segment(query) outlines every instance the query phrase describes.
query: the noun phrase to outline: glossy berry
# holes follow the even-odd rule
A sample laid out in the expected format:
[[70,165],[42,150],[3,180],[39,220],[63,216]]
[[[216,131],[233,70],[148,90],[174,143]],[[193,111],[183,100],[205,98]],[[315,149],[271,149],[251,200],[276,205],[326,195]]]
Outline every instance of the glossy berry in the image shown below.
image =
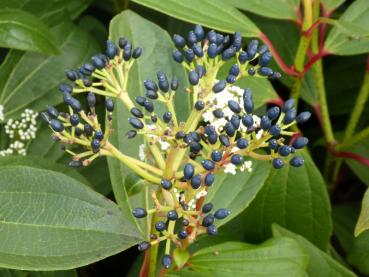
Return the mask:
[[199,111],[204,109],[205,105],[205,102],[201,100],[198,100],[195,104],[195,109]]
[[126,45],[128,42],[128,40],[126,38],[122,37],[120,37],[118,41],[118,44],[121,49],[123,49]]
[[272,54],[270,52],[266,52],[262,54],[259,59],[259,65],[263,67],[264,67],[270,62],[272,58]]
[[53,117],[56,118],[59,116],[59,112],[58,111],[55,107],[51,106],[47,106],[47,110],[46,108],[48,114]]
[[211,160],[205,159],[207,160],[203,160],[202,163],[202,165],[204,169],[210,171],[214,169],[215,167],[215,163]]
[[135,208],[132,212],[134,217],[139,218],[143,218],[147,216],[147,211],[145,209],[141,208]]
[[112,59],[117,55],[119,50],[118,49],[117,47],[112,41],[108,40],[106,42],[106,52],[105,52],[107,57],[111,59]]
[[238,76],[239,72],[240,72],[240,68],[239,68],[238,64],[233,64],[235,65],[232,65],[229,71],[229,74],[236,76]]
[[238,59],[241,64],[243,64],[248,60],[248,56],[247,52],[243,51],[242,50],[239,54],[239,55]]
[[95,56],[94,55],[91,59],[94,66],[98,69],[102,69],[104,68],[106,64],[105,64],[104,60],[99,57]]
[[143,105],[146,110],[151,113],[152,112],[154,111],[154,106],[153,102],[147,99],[145,99],[144,105]]
[[171,82],[171,90],[175,91],[176,90],[177,90],[179,86],[179,82],[177,77],[175,76],[173,76]]
[[254,40],[250,41],[250,42],[247,47],[247,53],[249,57],[249,60],[252,60],[254,57],[257,51],[258,47],[258,42],[257,40]]
[[184,226],[188,226],[190,222],[189,221],[188,219],[183,219],[182,222],[183,227]]
[[275,169],[279,169],[283,167],[284,165],[284,164],[283,160],[279,158],[276,158],[272,160],[272,165]]
[[170,85],[169,84],[166,74],[160,71],[157,74],[158,81],[158,85],[161,91],[166,92],[170,91],[169,90]]
[[212,186],[212,185],[214,182],[215,178],[215,174],[213,173],[208,173],[205,177],[205,178],[204,182],[206,186]]
[[224,127],[224,129],[226,133],[229,137],[231,137],[235,134],[236,130],[234,126],[233,126],[231,122],[227,122]]
[[296,118],[297,123],[304,123],[309,120],[310,116],[311,118],[311,113],[306,111],[307,112],[303,112],[299,114]]
[[72,126],[77,126],[79,124],[80,120],[79,116],[76,114],[72,114],[70,117],[70,122]]
[[241,121],[239,116],[237,115],[232,115],[231,119],[230,120],[231,123],[236,130],[240,127],[240,123]]
[[176,62],[181,63],[182,63],[184,59],[183,56],[182,52],[176,49],[174,51],[173,49],[172,56],[173,58]]
[[163,116],[163,120],[165,123],[169,123],[171,121],[172,117],[172,113],[168,111],[164,113]]
[[244,103],[244,108],[247,113],[251,113],[253,112],[254,106],[253,100],[249,97],[246,97],[243,99]]
[[197,24],[198,25],[195,25],[194,29],[194,33],[196,36],[198,41],[201,41],[204,37],[204,31],[202,26]]
[[289,155],[290,154],[292,149],[291,148],[291,147],[287,145],[284,145],[278,148],[278,152],[281,156],[285,157]]
[[244,126],[249,128],[249,127],[253,126],[254,122],[254,121],[251,115],[243,115],[241,119],[242,121],[242,123]]
[[212,87],[212,91],[215,93],[218,93],[224,90],[226,86],[226,82],[225,80],[221,80],[219,81]]
[[235,47],[231,47],[227,49],[222,52],[222,59],[225,61],[230,59],[235,55],[236,51]]
[[220,134],[219,139],[222,145],[227,147],[230,146],[230,142],[227,136],[223,135],[221,135]]
[[174,210],[172,210],[167,213],[167,218],[170,220],[174,221],[178,219],[178,215],[176,211]]
[[301,149],[305,147],[308,143],[309,142],[308,138],[304,137],[298,137],[292,144],[293,147],[297,149]]
[[286,113],[288,111],[294,107],[295,100],[293,99],[289,99],[285,101],[282,107],[282,112]]
[[207,35],[208,37],[209,42],[212,43],[216,43],[217,39],[217,35],[215,31],[214,30],[210,30],[212,31],[209,31]]
[[276,106],[271,108],[267,111],[267,115],[270,120],[274,120],[278,118],[280,111],[279,107]]
[[301,167],[304,163],[304,159],[301,157],[296,157],[298,156],[294,157],[289,161],[291,162],[289,162],[291,166],[296,167]]
[[127,43],[123,50],[123,58],[126,62],[127,61],[131,58],[132,54],[132,47],[131,43]]
[[150,90],[146,92],[145,95],[147,97],[150,99],[154,100],[158,99],[158,93],[154,91],[153,91]]
[[164,255],[162,259],[162,266],[166,269],[170,268],[172,264],[172,258],[168,255]]
[[241,138],[237,140],[237,146],[238,148],[243,149],[247,148],[248,144],[249,144],[247,139],[243,138]]
[[87,137],[91,136],[93,132],[93,130],[92,126],[86,123],[85,125],[84,123],[84,132]]
[[64,130],[64,126],[59,120],[55,119],[51,119],[50,121],[50,125],[52,129],[56,132],[62,132]]
[[91,145],[92,151],[95,153],[99,151],[100,145],[100,140],[99,140],[95,138],[95,139],[92,140]]
[[132,115],[139,118],[143,118],[144,116],[144,114],[137,108],[133,107],[130,111]]
[[283,121],[284,124],[289,124],[293,122],[295,120],[296,116],[296,112],[295,108],[292,108],[286,112]]
[[209,203],[204,204],[202,207],[202,212],[204,213],[208,213],[212,210],[213,206],[213,204],[209,202]]
[[142,121],[138,119],[133,117],[134,118],[129,118],[128,120],[132,127],[136,128],[137,129],[143,129],[144,127],[144,125]]
[[193,85],[197,85],[199,82],[199,76],[197,72],[193,70],[189,72],[189,82]]
[[164,231],[166,229],[166,225],[165,222],[161,221],[159,221],[155,223],[155,229],[159,232]]
[[161,185],[164,189],[169,190],[172,188],[172,183],[171,181],[166,179],[162,179],[161,181]]
[[81,111],[82,109],[81,103],[76,99],[72,97],[69,101],[68,105],[69,103],[69,105],[73,110],[73,111],[77,113]]
[[137,96],[135,99],[136,103],[140,105],[141,106],[143,106],[146,100],[146,98],[141,96]]
[[186,49],[185,54],[186,61],[190,63],[194,60],[195,56],[195,54],[193,50],[191,49]]
[[255,68],[251,67],[252,68],[249,68],[247,72],[248,72],[248,75],[253,76],[257,73],[256,72]]
[[186,230],[183,230],[179,231],[177,235],[179,239],[185,239],[188,235],[188,234]]
[[137,131],[135,130],[131,130],[127,132],[126,135],[128,139],[132,139],[133,138],[137,135]]
[[214,214],[214,217],[217,219],[223,219],[227,217],[230,213],[228,209],[224,208],[220,208],[222,209],[218,209]]
[[272,125],[269,130],[268,130],[271,135],[277,137],[275,136],[279,136],[281,132],[281,128],[277,125]]
[[218,232],[217,227],[215,225],[211,225],[207,227],[207,233],[210,235],[216,235]]
[[211,157],[214,162],[218,162],[221,161],[222,157],[222,152],[218,151],[219,150],[215,150],[211,153]]
[[108,98],[105,100],[105,106],[107,111],[109,112],[113,112],[114,110],[114,103],[112,99]]
[[198,189],[201,185],[201,175],[199,174],[195,175],[191,178],[191,185],[193,189]]
[[278,145],[278,143],[276,139],[270,139],[268,144],[269,148],[274,150],[277,149]]
[[235,82],[237,78],[235,75],[231,75],[231,74],[227,76],[226,81],[226,82],[231,84],[235,83]]
[[216,109],[212,112],[213,114],[216,118],[223,118],[224,116],[224,112],[220,109]]
[[192,47],[192,49],[194,53],[197,57],[203,57],[204,53],[203,54],[203,50],[200,45],[196,44],[195,43]]
[[66,77],[71,81],[72,81],[72,82],[77,80],[78,79],[78,75],[75,71],[71,70],[67,70],[65,73]]
[[241,112],[241,108],[237,101],[233,100],[229,100],[228,103],[228,107],[235,113],[239,113]]
[[102,131],[98,130],[99,131],[95,131],[95,133],[94,138],[101,141],[104,137],[104,133]]
[[238,154],[233,154],[235,155],[232,155],[231,159],[231,163],[235,165],[240,165],[243,161],[243,157]]
[[136,47],[138,48],[135,48],[132,54],[132,56],[135,60],[136,59],[140,57],[142,53],[142,48],[140,47]]
[[144,242],[139,243],[138,248],[139,251],[144,251],[150,248],[151,244],[148,242],[144,241]]
[[173,36],[173,41],[176,47],[178,48],[182,48],[184,47],[186,43],[185,39],[182,36],[175,34]]
[[150,80],[145,80],[144,83],[145,88],[148,90],[158,91],[158,87],[154,81]]
[[264,76],[272,76],[273,74],[273,70],[271,68],[265,67],[260,67],[258,71],[259,75]]
[[211,58],[215,58],[217,54],[217,45],[214,43],[210,43],[209,47],[208,48],[208,52],[207,52],[209,57]]
[[208,215],[204,217],[202,222],[202,226],[207,227],[213,224],[214,223],[214,219],[215,219],[213,214],[208,214]]
[[258,49],[257,52],[261,55],[265,53],[265,52],[269,50],[269,47],[268,46],[264,44],[265,45],[261,45]]
[[263,130],[267,130],[271,127],[271,123],[270,119],[266,116],[265,115],[263,116],[262,117],[260,121],[260,126]]

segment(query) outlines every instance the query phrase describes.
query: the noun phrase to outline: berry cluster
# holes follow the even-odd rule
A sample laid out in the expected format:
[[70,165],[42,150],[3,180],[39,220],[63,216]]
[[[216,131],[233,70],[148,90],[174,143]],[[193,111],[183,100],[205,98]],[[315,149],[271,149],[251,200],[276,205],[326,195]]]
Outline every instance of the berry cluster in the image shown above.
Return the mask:
[[[152,209],[139,207],[132,211],[136,218],[150,217],[154,222],[149,239],[139,244],[139,250],[145,250],[166,240],[165,253],[162,263],[165,268],[171,267],[171,245],[185,248],[203,234],[215,235],[218,231],[214,220],[223,220],[231,212],[219,206],[212,214],[213,204],[205,202],[208,191],[215,183],[216,174],[220,172],[236,174],[237,170],[244,172],[252,171],[253,160],[269,161],[276,170],[288,163],[294,167],[302,166],[305,161],[294,153],[308,144],[308,139],[297,135],[289,129],[293,124],[306,122],[310,116],[309,112],[297,113],[292,99],[286,101],[282,107],[271,107],[262,115],[255,115],[253,95],[250,89],[237,87],[236,81],[245,76],[252,76],[256,78],[279,78],[280,74],[267,66],[272,57],[267,47],[253,39],[244,49],[241,34],[237,32],[232,37],[211,31],[206,34],[201,25],[196,25],[186,39],[179,35],[174,35],[173,40],[176,48],[173,52],[173,59],[188,69],[188,79],[190,86],[180,91],[178,78],[158,70],[155,79],[146,79],[143,84],[146,94],[131,99],[127,89],[129,70],[142,53],[141,47],[133,49],[131,43],[124,38],[120,38],[117,45],[108,40],[105,53],[93,56],[90,63],[85,64],[77,70],[67,70],[66,75],[73,84],[61,84],[60,89],[69,112],[60,112],[51,106],[41,115],[54,132],[54,138],[66,144],[83,146],[86,151],[78,154],[71,149],[65,150],[74,156],[70,164],[74,167],[85,166],[101,155],[111,156],[119,160],[150,184],[157,185],[158,189],[152,195],[155,205]],[[115,99],[119,99],[130,113],[128,120],[131,127],[126,133],[127,140],[143,135],[145,144],[139,146],[139,159],[124,154],[109,142]],[[178,120],[173,100],[178,92],[190,94],[193,108],[185,123]],[[103,131],[95,110],[96,95],[104,96],[108,120]],[[75,94],[85,93],[89,110],[85,112]],[[219,70],[224,67],[228,67],[226,79],[219,78]],[[166,109],[156,109],[158,105]]]

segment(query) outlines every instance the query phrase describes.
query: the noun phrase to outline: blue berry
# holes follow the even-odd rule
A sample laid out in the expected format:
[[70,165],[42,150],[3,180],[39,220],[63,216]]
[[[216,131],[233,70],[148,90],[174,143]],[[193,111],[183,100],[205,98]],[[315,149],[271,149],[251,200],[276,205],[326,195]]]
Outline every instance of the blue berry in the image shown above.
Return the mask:
[[204,217],[202,222],[202,226],[207,227],[213,224],[214,223],[214,219],[215,219],[213,214],[208,214],[208,215]]
[[284,165],[284,164],[283,160],[279,158],[276,158],[272,160],[272,166],[276,169],[281,169]]
[[215,58],[217,54],[217,45],[214,43],[210,43],[210,44],[207,51],[209,57],[211,58]]
[[204,182],[206,186],[211,186],[214,182],[215,178],[215,174],[213,173],[208,173],[205,177],[205,178]]
[[148,90],[145,94],[145,96],[149,98],[150,99],[154,100],[158,99],[158,93],[154,91],[150,90]]
[[215,93],[218,93],[224,90],[226,86],[226,82],[225,80],[221,80],[219,81],[212,87],[212,91]]
[[283,121],[284,124],[289,124],[293,122],[295,120],[296,116],[296,112],[295,108],[292,108],[286,112]]
[[134,118],[129,118],[128,120],[132,127],[136,128],[137,129],[143,129],[144,127],[144,125],[142,121],[137,118],[133,117]]
[[197,24],[196,26],[195,24],[194,31],[194,32],[196,36],[198,41],[201,41],[204,37],[204,31],[202,26]]
[[289,155],[290,154],[292,149],[291,148],[291,147],[287,145],[282,145],[284,146],[279,147],[278,152],[281,156],[285,157]]
[[268,144],[269,148],[275,150],[273,149],[277,149],[278,145],[278,143],[276,139],[270,139]]
[[58,111],[55,107],[51,106],[47,106],[47,113],[51,116],[55,118],[57,118],[59,116],[59,112]]
[[223,118],[224,116],[224,112],[220,109],[216,109],[212,112],[213,114],[216,118]]
[[191,45],[197,42],[197,37],[195,33],[193,32],[195,31],[190,31],[188,34],[187,40],[190,45]]
[[273,75],[273,70],[271,68],[265,67],[260,67],[258,71],[259,75],[264,76],[269,76]]
[[238,65],[239,64],[233,64],[230,69],[229,72],[229,74],[237,76],[239,75],[240,69]]
[[72,93],[73,89],[73,87],[71,85],[67,84],[62,84],[59,86],[59,90],[63,93],[68,93],[68,94]]
[[280,129],[279,125],[272,125],[269,130],[268,130],[271,135],[277,137],[275,136],[279,136],[281,132],[281,127]]
[[193,189],[198,189],[201,185],[201,175],[199,174],[195,175],[191,178],[191,185]]
[[172,210],[167,213],[167,218],[170,220],[174,221],[178,219],[178,215],[176,211],[174,210]]
[[176,47],[178,48],[182,48],[184,47],[186,43],[185,39],[182,36],[175,34],[173,36],[173,41]]
[[236,52],[236,48],[235,47],[231,47],[227,49],[222,52],[222,59],[225,61],[230,59],[234,56]]
[[87,123],[85,124],[84,125],[84,132],[87,137],[91,136],[93,132],[93,130],[92,126]]
[[216,235],[218,232],[218,230],[216,226],[215,225],[211,225],[207,227],[207,233],[210,235]]
[[141,208],[135,208],[132,212],[134,217],[139,218],[143,218],[147,216],[147,211],[145,209]]
[[278,118],[280,111],[279,107],[276,106],[271,108],[267,111],[267,115],[270,120],[274,120]]
[[264,54],[265,52],[269,50],[268,46],[264,44],[260,46],[257,51],[260,55]]
[[243,99],[244,103],[244,108],[247,113],[252,113],[254,108],[254,104],[252,98],[250,97],[246,97]]
[[222,152],[218,151],[219,150],[215,150],[211,153],[211,157],[214,162],[218,162],[221,161],[222,157]]
[[172,187],[172,182],[169,180],[163,178],[161,181],[161,186],[166,190],[170,190]]
[[191,49],[186,49],[185,52],[185,57],[187,61],[187,62],[191,63],[194,59],[195,58],[195,54],[193,50]]
[[211,125],[207,125],[205,128],[205,134],[209,135],[216,132],[215,127]]
[[165,123],[169,123],[171,121],[172,117],[172,113],[168,111],[164,113],[163,116],[163,120]]
[[204,66],[202,65],[197,65],[195,71],[196,69],[196,71],[198,74],[200,78],[204,76],[206,72],[206,70]]
[[170,268],[172,264],[172,258],[168,255],[164,255],[162,259],[162,266],[166,269]]
[[195,109],[199,111],[204,109],[205,105],[205,102],[201,100],[198,100],[195,104]]
[[173,58],[176,62],[181,63],[183,62],[184,58],[183,59],[183,55],[180,50],[175,49],[174,51],[173,49],[172,56]]
[[159,221],[155,223],[155,229],[159,232],[161,232],[165,230],[166,229],[166,225],[165,222],[161,221]]
[[241,108],[239,104],[234,100],[229,100],[228,103],[228,107],[235,113],[239,113],[241,112]]
[[208,134],[208,139],[209,143],[213,145],[214,144],[217,142],[218,138],[218,137],[217,133],[213,133],[209,135]]
[[193,85],[197,85],[199,82],[199,76],[197,72],[193,70],[189,72],[189,82]]
[[230,142],[227,136],[223,135],[221,135],[220,134],[219,139],[222,145],[227,147],[230,146]]
[[241,64],[243,64],[248,60],[248,56],[247,52],[243,51],[242,50],[239,54],[239,55],[238,59]]
[[192,47],[192,49],[194,53],[197,57],[203,57],[204,53],[203,54],[203,50],[200,45],[196,44],[195,43]]
[[304,163],[304,159],[301,157],[296,157],[298,156],[294,157],[290,160],[290,165],[294,167],[301,167]]
[[237,146],[238,148],[243,149],[247,148],[248,144],[249,144],[247,139],[243,138],[241,138],[237,140]]
[[237,115],[232,115],[231,119],[230,120],[231,123],[235,129],[238,129],[240,126],[240,117]]
[[170,91],[169,90],[169,84],[166,74],[163,72],[159,71],[158,73],[157,71],[158,85],[161,91],[166,92]]
[[282,107],[282,112],[286,113],[288,111],[294,107],[295,100],[293,99],[289,99],[285,101]]
[[254,122],[254,121],[251,115],[243,115],[241,119],[242,119],[242,122],[244,126],[248,128],[252,126],[253,126]]
[[141,96],[137,96],[135,99],[136,103],[140,105],[140,106],[144,106],[144,104],[146,100],[146,98]]
[[144,105],[143,105],[145,109],[149,112],[153,112],[154,110],[154,106],[153,102],[147,99],[145,99]]
[[256,72],[255,68],[252,67],[248,69],[248,74],[249,76],[253,76],[257,73]]
[[175,138],[179,140],[179,139],[183,139],[186,135],[184,131],[178,131],[175,136]]
[[227,135],[231,137],[234,136],[234,135],[236,131],[236,130],[232,124],[231,122],[227,122],[224,127],[224,129]]
[[233,46],[235,47],[236,51],[239,51],[241,47],[242,43],[242,37],[240,32],[235,32],[233,39]]
[[105,106],[108,112],[113,112],[114,108],[114,103],[112,99],[108,98],[107,98],[105,102]]
[[132,115],[139,118],[143,118],[144,116],[144,114],[138,109],[139,108],[133,107],[130,111]]
[[207,35],[208,37],[209,42],[212,43],[216,43],[217,39],[217,35],[215,31],[214,30],[210,30],[212,31],[209,31]]
[[204,213],[208,213],[212,210],[213,206],[213,204],[209,202],[209,203],[204,204],[202,207],[202,212]]
[[208,159],[202,161],[202,165],[204,168],[206,170],[210,171],[214,169],[215,167],[215,165],[213,161]]
[[132,44],[128,42],[124,48],[123,51],[123,58],[126,62],[127,61],[131,58],[132,54]]
[[218,33],[216,35],[216,44],[219,45],[223,42],[224,36],[222,34]]
[[243,162],[243,158],[242,156],[238,154],[233,154],[235,155],[232,155],[231,159],[231,163],[235,165],[239,165]]
[[298,137],[292,144],[293,147],[297,149],[301,149],[305,147],[308,143],[309,142],[308,138],[304,137]]
[[267,117],[269,116],[264,116],[266,115],[262,116],[261,120],[260,121],[260,125],[263,130],[268,130],[271,126],[271,122],[269,118]]
[[144,241],[144,242],[139,243],[138,248],[139,252],[140,250],[141,252],[146,250],[149,249],[151,244],[148,242]]
[[220,208],[222,209],[218,209],[214,214],[214,217],[217,219],[223,219],[227,217],[230,213],[228,209],[224,208]]
[[144,80],[144,85],[147,90],[152,90],[156,92],[158,91],[158,87],[154,81],[150,80]]
[[175,76],[173,76],[171,82],[171,90],[175,91],[176,90],[177,90],[179,86],[179,82],[177,77]]
[[94,93],[90,92],[87,95],[87,102],[89,107],[91,108],[95,107],[96,103],[96,98]]
[[99,151],[100,145],[100,140],[99,140],[95,138],[96,139],[93,139],[91,143],[91,147],[93,152],[96,153]]
[[135,48],[132,54],[132,56],[135,60],[136,59],[140,57],[142,53],[142,48],[140,47],[136,47],[138,48]]
[[272,58],[272,54],[270,52],[266,52],[262,54],[259,59],[259,65],[263,67],[267,65],[271,60]]
[[127,132],[126,135],[128,139],[132,139],[133,138],[137,135],[137,131],[135,130],[131,130]]
[[64,126],[59,120],[55,119],[51,119],[50,121],[50,125],[52,129],[56,132],[62,132],[64,130]]
[[94,138],[101,141],[104,137],[104,133],[102,131],[98,130],[99,131],[95,131],[95,133]]
[[193,165],[189,163],[187,163],[184,168],[184,178],[187,180],[191,179],[193,177],[195,170]]
[[106,56],[111,59],[112,59],[117,55],[119,51],[117,47],[112,41],[108,40],[106,42]]
[[235,75],[231,75],[231,74],[227,76],[226,79],[227,83],[228,83],[232,84],[236,82],[237,78]]
[[310,116],[311,118],[311,113],[306,111],[307,112],[303,112],[299,114],[296,118],[297,123],[304,123],[309,120]]
[[118,44],[121,49],[123,49],[126,45],[128,42],[128,40],[126,38],[122,37],[120,37],[118,41]]
[[252,60],[254,57],[257,51],[258,47],[258,41],[256,40],[251,40],[247,47],[247,52],[249,60]]
[[82,109],[81,103],[76,99],[72,97],[69,101],[68,105],[69,103],[69,105],[73,110],[73,111],[77,113],[81,111]]
[[77,126],[79,124],[80,120],[79,116],[76,114],[72,114],[70,117],[70,122],[72,126]]
[[75,71],[71,70],[67,70],[65,73],[67,78],[71,81],[72,81],[72,82],[77,80],[78,79],[78,75]]
[[196,154],[200,152],[201,150],[201,146],[198,142],[194,141],[193,141],[188,145],[190,146],[190,150],[191,152]]
[[97,69],[101,69],[105,68],[106,65],[104,60],[99,57],[95,56],[94,55],[91,59],[93,64]]
[[182,230],[178,232],[178,238],[181,239],[185,239],[188,235],[187,231],[186,230]]

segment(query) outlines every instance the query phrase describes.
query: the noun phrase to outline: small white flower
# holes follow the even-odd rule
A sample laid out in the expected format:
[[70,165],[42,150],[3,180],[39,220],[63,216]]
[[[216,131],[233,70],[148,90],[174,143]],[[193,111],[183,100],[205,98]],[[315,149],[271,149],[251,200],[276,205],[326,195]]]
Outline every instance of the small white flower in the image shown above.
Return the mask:
[[146,156],[145,153],[146,146],[144,144],[140,144],[142,145],[139,145],[139,152],[138,154],[139,158],[141,161],[145,161]]
[[161,150],[165,150],[163,151],[170,149],[170,147],[171,145],[167,142],[160,139],[159,141],[161,149]]
[[253,171],[252,170],[252,161],[245,161],[241,167],[240,166],[240,171],[243,172],[246,170],[249,172]]
[[259,130],[256,134],[256,138],[259,139],[261,138],[263,134],[263,130]]
[[230,163],[228,163],[228,164],[223,167],[225,167],[224,172],[225,173],[229,173],[233,175],[237,174],[236,173],[236,166],[234,164]]

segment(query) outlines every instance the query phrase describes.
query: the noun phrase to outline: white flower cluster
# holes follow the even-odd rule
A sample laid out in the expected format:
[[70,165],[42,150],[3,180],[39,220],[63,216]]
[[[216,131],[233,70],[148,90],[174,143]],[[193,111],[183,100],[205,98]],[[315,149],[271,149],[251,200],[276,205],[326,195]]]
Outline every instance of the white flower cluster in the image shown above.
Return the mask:
[[[195,196],[195,197],[188,202],[188,203],[189,210],[194,210],[196,209],[196,205],[197,201],[198,200],[202,197],[205,197],[207,195],[207,191],[206,190],[202,188]],[[174,192],[177,199],[181,198],[180,197],[180,194],[176,188],[174,188]]]
[[26,109],[21,115],[19,120],[9,119],[6,123],[5,128],[5,132],[8,136],[11,141],[8,148],[0,151],[0,156],[4,156],[16,154],[25,156],[26,152],[25,145],[26,147],[26,142],[31,140],[35,138],[37,129],[36,124],[37,124],[36,120],[38,113],[30,109]]
[[2,105],[0,105],[0,122],[4,121],[5,119],[4,110],[4,106]]
[[[232,87],[227,87],[222,91],[218,93],[213,94],[213,95],[209,100],[210,106],[207,110],[203,115],[203,120],[209,123],[215,127],[219,134],[223,129],[228,120],[230,119],[234,113],[232,111],[228,106],[228,102],[231,100],[237,101],[240,106],[244,107],[243,98],[244,89],[237,86],[230,86]],[[216,118],[213,113],[213,111],[218,109],[222,110],[224,114],[224,118]],[[258,127],[260,123],[260,119],[257,115],[252,115],[254,122],[254,127]],[[240,123],[240,131],[245,132],[247,131],[247,127]],[[257,139],[261,137],[263,131],[261,129],[256,135]]]
[[[159,138],[158,142],[159,142],[161,150],[165,151],[170,149],[171,146],[170,143],[169,143],[161,138]],[[161,127],[159,127],[155,124],[148,124],[147,127],[148,129],[153,131]],[[151,134],[147,136],[154,139],[157,139],[158,137],[158,136]]]
[[[237,171],[237,167],[233,164],[231,163],[226,164],[228,165],[224,165],[224,173],[228,173],[234,175],[236,175]],[[239,168],[241,172],[246,172],[244,171],[251,172],[252,170],[252,161],[245,161]]]

